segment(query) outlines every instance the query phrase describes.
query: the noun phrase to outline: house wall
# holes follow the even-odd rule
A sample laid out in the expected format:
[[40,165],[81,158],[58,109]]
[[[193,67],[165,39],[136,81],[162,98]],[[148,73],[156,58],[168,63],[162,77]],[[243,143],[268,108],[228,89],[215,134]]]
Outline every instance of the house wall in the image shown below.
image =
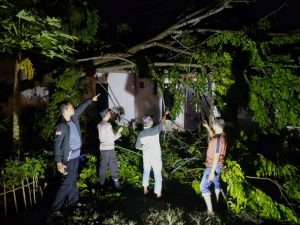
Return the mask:
[[133,75],[132,74],[124,73],[109,73],[107,77],[108,88],[108,92],[110,96],[108,100],[109,104],[109,108],[113,109],[116,107],[120,107],[120,106],[124,108],[124,112],[125,114],[120,118],[122,118],[121,123],[125,124],[129,122],[136,117],[135,108],[135,79]]
[[154,123],[158,123],[160,120],[162,113],[162,98],[159,93],[157,85],[149,78],[140,78],[136,80],[136,88],[135,109],[135,116],[137,120],[138,123],[142,123],[142,117],[147,114],[148,115],[153,115],[153,117]]
[[142,123],[142,117],[146,114],[153,115],[155,123],[159,122],[162,112],[162,97],[158,93],[158,87],[152,79],[148,78],[138,78],[133,75],[135,74],[127,73],[110,73],[106,74],[97,74],[97,81],[93,84],[107,82],[108,84],[108,90],[109,96],[101,96],[108,98],[108,107],[112,109],[119,107],[123,107],[125,113],[122,117],[121,124],[125,124],[133,120],[134,120],[138,123]]

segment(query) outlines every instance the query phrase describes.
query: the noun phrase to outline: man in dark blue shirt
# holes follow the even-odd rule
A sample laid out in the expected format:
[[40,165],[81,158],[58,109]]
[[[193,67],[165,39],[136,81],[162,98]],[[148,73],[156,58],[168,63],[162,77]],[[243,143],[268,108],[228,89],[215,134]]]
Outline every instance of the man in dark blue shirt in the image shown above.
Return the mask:
[[83,103],[75,110],[72,104],[68,102],[64,103],[60,106],[61,120],[56,126],[54,142],[54,160],[57,166],[57,169],[60,174],[62,174],[63,178],[52,205],[51,210],[53,214],[58,216],[61,215],[60,210],[66,198],[68,202],[68,206],[75,207],[81,206],[81,203],[79,201],[79,193],[76,185],[78,176],[78,171],[80,151],[82,144],[81,132],[80,128],[79,117],[84,111],[93,101],[97,101],[99,94],[88,100]]

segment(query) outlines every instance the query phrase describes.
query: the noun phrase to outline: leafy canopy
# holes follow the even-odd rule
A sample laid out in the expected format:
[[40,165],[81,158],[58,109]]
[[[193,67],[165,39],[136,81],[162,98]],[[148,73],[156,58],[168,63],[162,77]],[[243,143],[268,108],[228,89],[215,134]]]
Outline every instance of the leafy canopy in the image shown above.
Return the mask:
[[60,58],[67,61],[69,55],[76,51],[76,50],[71,47],[77,38],[66,33],[64,33],[59,19],[44,16],[36,11],[32,10],[25,10],[23,9],[19,11],[16,7],[8,3],[0,5],[0,43],[2,52],[11,53],[15,52],[15,50],[29,50],[39,52],[44,55],[51,58]]

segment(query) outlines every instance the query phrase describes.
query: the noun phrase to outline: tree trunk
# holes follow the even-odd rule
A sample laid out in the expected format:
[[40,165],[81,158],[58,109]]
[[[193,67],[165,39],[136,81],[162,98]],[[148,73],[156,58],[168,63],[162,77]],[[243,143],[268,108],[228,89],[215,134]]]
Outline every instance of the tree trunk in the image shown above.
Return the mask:
[[21,145],[20,140],[20,71],[21,55],[21,51],[18,51],[18,52],[16,56],[15,66],[14,77],[13,96],[13,105],[12,109],[13,121],[13,147],[14,153],[17,159],[19,159],[20,155],[20,149]]

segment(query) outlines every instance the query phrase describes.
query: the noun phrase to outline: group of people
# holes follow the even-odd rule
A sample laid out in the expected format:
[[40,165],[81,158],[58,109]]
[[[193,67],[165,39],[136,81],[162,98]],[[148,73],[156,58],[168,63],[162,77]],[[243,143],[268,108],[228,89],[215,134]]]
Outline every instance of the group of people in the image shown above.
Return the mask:
[[[51,207],[52,214],[58,216],[63,215],[60,211],[66,199],[68,207],[77,208],[82,206],[79,200],[79,193],[76,185],[78,177],[79,157],[82,144],[81,130],[78,118],[90,104],[98,100],[100,93],[92,98],[85,101],[75,109],[70,102],[63,103],[60,107],[61,120],[57,125],[55,130],[54,147],[54,160],[57,166],[57,170],[61,176],[61,182]],[[143,124],[144,128],[138,135],[135,147],[143,152],[143,172],[142,183],[144,196],[150,192],[148,188],[151,168],[153,169],[154,177],[154,192],[159,200],[162,196],[162,165],[161,150],[159,138],[165,121],[169,111],[165,111],[158,125],[153,126],[153,118],[149,115],[143,116]],[[224,119],[218,118],[213,121],[211,129],[206,121],[203,124],[211,137],[207,151],[206,166],[200,185],[201,191],[207,206],[207,212],[210,216],[214,213],[212,204],[210,188],[213,183],[217,202],[221,191],[220,182],[220,174],[222,170],[227,146],[226,136],[223,129],[225,125]],[[106,173],[108,168],[116,189],[121,189],[118,172],[118,162],[115,150],[115,141],[120,138],[123,129],[121,126],[115,134],[110,121],[112,114],[108,108],[100,113],[102,120],[97,126],[100,144],[99,148],[100,153],[99,186],[102,190],[105,184]]]

